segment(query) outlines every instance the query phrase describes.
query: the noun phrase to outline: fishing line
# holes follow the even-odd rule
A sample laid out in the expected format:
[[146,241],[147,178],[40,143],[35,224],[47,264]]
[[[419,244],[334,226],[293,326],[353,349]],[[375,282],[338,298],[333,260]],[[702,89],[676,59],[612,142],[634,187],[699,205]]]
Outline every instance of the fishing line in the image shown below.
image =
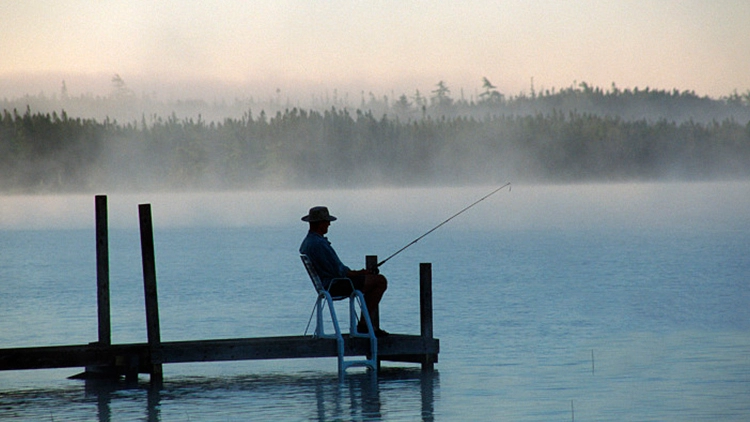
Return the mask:
[[470,205],[464,208],[439,224],[420,236],[409,243],[397,251],[375,265],[375,270],[389,260],[417,242],[442,226],[450,221],[454,218],[491,196],[497,192],[507,187],[510,193],[511,187],[511,183],[509,182],[505,184],[479,199]]

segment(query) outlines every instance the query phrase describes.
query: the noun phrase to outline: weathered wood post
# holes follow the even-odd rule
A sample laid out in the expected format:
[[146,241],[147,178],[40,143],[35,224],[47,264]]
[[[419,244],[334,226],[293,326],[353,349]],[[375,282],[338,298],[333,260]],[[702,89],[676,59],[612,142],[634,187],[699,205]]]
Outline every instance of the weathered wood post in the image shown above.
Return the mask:
[[[433,340],[433,311],[432,288],[432,267],[431,263],[420,263],[420,334],[423,340]],[[434,362],[430,356],[425,356],[422,365],[422,370],[432,371],[434,368]]]
[[108,222],[107,199],[107,195],[97,195],[95,198],[96,254],[97,270],[97,294],[98,316],[98,343],[102,345],[111,345],[110,293],[109,280],[109,260],[108,237]]
[[161,381],[163,378],[162,365],[163,360],[161,350],[161,346],[155,265],[155,255],[153,237],[153,228],[150,204],[140,204],[139,208],[140,228],[145,298],[147,331],[150,360],[149,365],[150,375],[152,381]]
[[[366,255],[365,260],[365,269],[377,268],[378,259],[377,255]],[[380,327],[379,314],[380,314],[379,309],[371,314],[373,317],[371,321],[374,327]],[[381,362],[379,358],[376,363],[377,368],[376,369],[376,373],[380,371]]]
[[[377,255],[367,255],[365,258],[365,268],[368,269],[377,267],[378,259]],[[380,327],[379,314],[379,308],[373,315],[374,317],[372,321],[371,321],[374,327]]]
[[[109,285],[109,263],[107,195],[95,195],[95,227],[96,247],[97,301],[98,333],[98,340],[95,344],[106,346],[111,346],[110,290]],[[71,376],[70,379],[82,379],[108,377],[117,377],[116,367],[109,365],[87,365],[84,372]]]

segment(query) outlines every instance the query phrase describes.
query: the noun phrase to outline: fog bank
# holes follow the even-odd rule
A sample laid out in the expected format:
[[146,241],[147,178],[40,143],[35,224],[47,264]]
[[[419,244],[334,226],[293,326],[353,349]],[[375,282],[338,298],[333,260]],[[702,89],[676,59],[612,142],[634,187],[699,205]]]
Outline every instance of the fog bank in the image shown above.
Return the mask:
[[[453,230],[616,229],[662,228],[684,230],[750,230],[750,182],[712,182],[708,183],[647,183],[556,185],[534,185],[514,184],[511,191],[503,190],[493,195],[444,226],[441,230]],[[376,227],[385,231],[393,227],[412,228],[416,237],[498,187],[416,188],[325,190],[294,190],[231,192],[117,194],[108,196],[110,228],[136,229],[138,225],[138,204],[151,203],[155,230],[185,227],[298,227],[305,230],[300,218],[314,205],[327,205],[338,218],[336,225]],[[0,230],[43,229],[94,229],[94,197],[89,195],[18,195],[0,197]]]

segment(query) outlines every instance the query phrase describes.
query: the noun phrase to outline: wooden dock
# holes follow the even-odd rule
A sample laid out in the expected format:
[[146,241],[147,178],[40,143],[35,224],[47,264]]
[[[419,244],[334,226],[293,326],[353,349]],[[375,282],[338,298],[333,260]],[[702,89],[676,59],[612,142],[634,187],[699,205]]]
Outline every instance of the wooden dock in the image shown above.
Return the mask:
[[[174,363],[244,360],[337,357],[336,339],[316,339],[310,336],[279,336],[274,337],[165,342],[161,344],[156,353],[152,353],[148,343],[109,345],[94,343],[83,345],[73,345],[0,349],[0,370],[18,370],[73,367],[88,367],[91,376],[103,375],[133,376],[139,373],[151,373],[154,365]],[[429,364],[437,361],[438,339],[425,340],[421,336],[392,334],[386,338],[378,338],[378,356],[381,361],[407,362]],[[346,343],[345,351],[347,356],[365,355],[369,350],[368,339],[345,337]]]
[[[87,369],[77,377],[125,376],[131,379],[141,373],[150,374],[152,380],[162,380],[162,364],[177,363],[269,359],[294,359],[338,356],[336,340],[309,336],[290,336],[163,342],[160,338],[152,223],[150,204],[139,205],[147,331],[147,343],[111,344],[109,301],[109,268],[106,196],[95,197],[97,244],[97,291],[99,340],[91,344],[0,349],[0,370],[20,370],[54,368],[82,367]],[[431,371],[438,360],[439,340],[433,337],[432,311],[431,264],[423,262],[420,266],[420,335],[393,334],[377,339],[377,361],[407,362],[420,364],[423,370]],[[369,339],[345,336],[345,356],[364,356],[370,352]],[[376,257],[368,256],[368,260],[378,261]]]

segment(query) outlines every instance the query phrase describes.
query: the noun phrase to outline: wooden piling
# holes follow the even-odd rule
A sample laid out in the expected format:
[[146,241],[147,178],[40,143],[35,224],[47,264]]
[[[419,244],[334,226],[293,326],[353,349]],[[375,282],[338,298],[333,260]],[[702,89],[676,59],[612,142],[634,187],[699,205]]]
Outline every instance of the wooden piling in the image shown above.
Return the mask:
[[[377,255],[366,255],[365,260],[365,268],[368,269],[373,268],[377,268],[378,259]],[[380,321],[379,316],[380,314],[379,309],[373,314],[372,323],[374,327],[380,327]]]
[[97,294],[98,316],[98,342],[102,345],[111,345],[110,297],[109,278],[108,218],[107,203],[107,195],[96,195],[95,200],[96,254],[97,272]]
[[144,287],[144,291],[146,311],[147,335],[150,359],[149,364],[151,379],[155,381],[160,381],[163,377],[162,366],[163,358],[161,350],[161,345],[159,319],[156,278],[155,261],[155,254],[153,238],[153,228],[150,204],[139,204],[139,211]]
[[378,259],[377,255],[367,255],[365,258],[365,269],[376,268],[377,266]]
[[[110,294],[109,269],[108,226],[107,195],[96,195],[95,200],[95,230],[96,242],[97,306],[98,334],[98,341],[92,344],[104,346],[111,346]],[[69,378],[78,379],[119,377],[116,366],[108,363],[101,365],[87,365],[84,372],[72,376]]]
[[[433,339],[433,312],[432,289],[432,263],[420,263],[420,335],[425,341]],[[430,371],[434,369],[434,360],[426,355],[422,365],[422,369]]]

